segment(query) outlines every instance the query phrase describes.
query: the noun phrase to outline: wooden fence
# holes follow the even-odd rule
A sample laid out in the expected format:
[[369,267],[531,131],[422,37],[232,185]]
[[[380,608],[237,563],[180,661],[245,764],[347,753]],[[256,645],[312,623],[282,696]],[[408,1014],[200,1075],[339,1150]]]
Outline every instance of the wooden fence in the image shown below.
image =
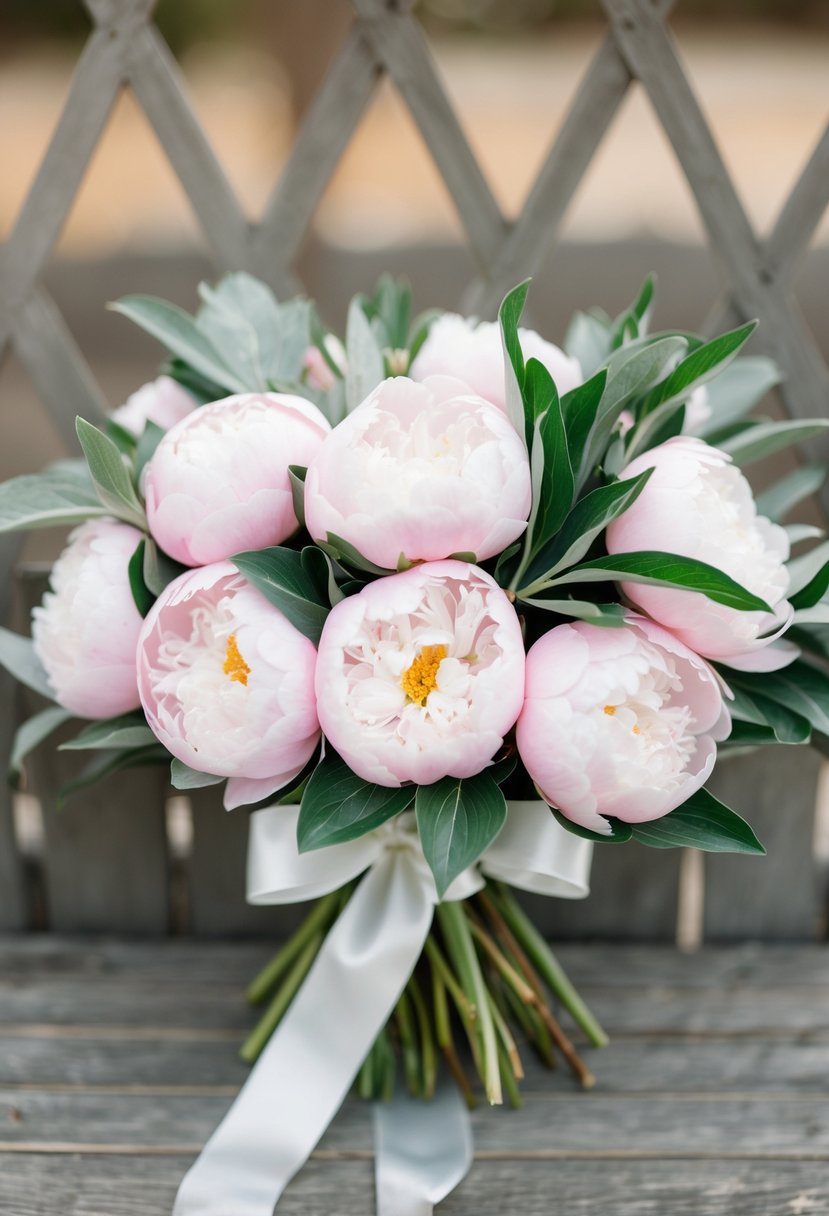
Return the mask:
[[[248,221],[189,103],[179,68],[152,22],[153,0],[85,0],[94,25],[46,154],[8,240],[0,249],[0,353],[11,343],[65,441],[74,445],[74,417],[102,418],[106,407],[95,377],[43,282],[44,269],[120,90],[131,88],[192,205],[218,269],[252,269],[284,296],[302,289],[294,267],[321,195],[383,73],[388,75],[409,110],[454,203],[477,270],[457,301],[482,315],[491,315],[505,290],[535,269],[557,240],[562,218],[633,80],[641,81],[690,185],[725,288],[709,314],[708,329],[756,316],[762,323],[756,347],[776,357],[786,374],[781,398],[795,418],[827,412],[829,372],[791,296],[791,278],[829,201],[829,126],[823,134],[765,241],[758,240],[736,193],[667,28],[670,0],[602,0],[609,27],[516,219],[508,222],[495,201],[440,79],[416,18],[406,0],[353,0],[354,24],[300,127],[290,155],[258,223]],[[26,803],[0,794],[0,927],[159,934],[186,929],[200,934],[271,933],[286,923],[286,913],[247,908],[242,900],[245,815],[223,813],[215,789],[173,800],[161,771],[146,769],[110,777],[92,792],[57,810],[56,791],[76,762],[50,748],[41,748],[29,765]],[[781,748],[723,763],[713,788],[749,817],[770,850],[766,860],[651,852],[633,845],[600,848],[594,869],[594,894],[585,905],[549,901],[538,911],[546,928],[560,936],[671,939],[679,932],[685,943],[734,937],[805,938],[825,935],[825,844],[821,816],[815,829],[821,763],[804,749]],[[24,699],[5,680],[1,746],[7,748]],[[17,548],[11,541],[0,552],[7,617]],[[21,601],[36,599],[44,574],[29,569],[22,578]],[[42,822],[42,839],[27,849],[25,824]]]

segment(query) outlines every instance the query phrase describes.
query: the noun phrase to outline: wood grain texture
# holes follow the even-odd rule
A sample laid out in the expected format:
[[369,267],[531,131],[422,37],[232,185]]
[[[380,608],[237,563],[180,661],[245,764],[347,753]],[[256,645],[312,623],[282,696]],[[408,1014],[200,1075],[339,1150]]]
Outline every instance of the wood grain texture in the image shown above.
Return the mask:
[[[30,921],[23,861],[18,849],[14,830],[12,793],[4,771],[0,773],[0,931],[24,928]],[[5,762],[10,753],[14,736],[20,717],[19,690],[13,678],[4,671],[0,671],[0,703],[5,708],[0,718],[0,756]],[[10,622],[14,584],[14,572],[20,545],[20,537],[13,534],[0,537],[0,623],[5,625]]]
[[[592,1000],[607,993],[618,1025],[639,1025],[638,1038],[621,1035],[603,1052],[590,1054],[598,1087],[585,1095],[562,1070],[550,1073],[527,1059],[526,1104],[519,1113],[480,1108],[473,1113],[475,1160],[467,1180],[437,1209],[442,1216],[548,1215],[552,1209],[589,1216],[783,1216],[829,1212],[829,1038],[809,1041],[797,1011],[809,1005],[815,1027],[829,1006],[829,961],[819,948],[713,948],[687,959],[665,948],[570,946],[560,954]],[[175,1035],[169,1020],[153,1031],[161,994],[177,999],[187,1015],[202,1010],[202,1025],[223,1025],[242,972],[263,960],[263,946],[249,943],[130,943],[81,940],[0,938],[0,1015],[27,1010],[27,1021],[0,1034],[0,1211],[25,1216],[168,1216],[178,1183],[207,1135],[226,1110],[246,1072],[236,1057],[239,1035]],[[362,1216],[374,1210],[372,1144],[368,1106],[351,1098],[281,1202],[278,1212],[304,1216]],[[764,1006],[768,1030],[722,1042],[711,1019],[712,1007],[736,1002],[744,1025],[747,1006]],[[673,1025],[698,1028],[693,1042],[664,1041],[665,1001],[674,1009]],[[133,1027],[97,1021],[102,1008],[121,1015],[130,1007]],[[85,1024],[62,1025],[66,1011],[85,1012]]]

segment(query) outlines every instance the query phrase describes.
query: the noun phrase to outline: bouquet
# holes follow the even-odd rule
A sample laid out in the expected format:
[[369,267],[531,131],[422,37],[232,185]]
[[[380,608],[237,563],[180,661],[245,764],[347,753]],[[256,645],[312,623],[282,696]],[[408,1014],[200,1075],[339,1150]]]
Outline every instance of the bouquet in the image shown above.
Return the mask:
[[[378,1205],[383,1214],[423,1210],[457,1184],[472,1157],[465,1111],[481,1091],[489,1102],[520,1104],[521,1054],[528,1046],[549,1063],[560,1053],[585,1086],[593,1077],[558,1017],[562,1009],[591,1045],[606,1039],[516,897],[515,889],[569,898],[587,895],[591,848],[627,842],[762,854],[751,827],[705,789],[719,754],[829,735],[829,546],[818,529],[780,521],[823,481],[824,469],[805,466],[755,498],[743,470],[752,462],[821,433],[826,421],[774,422],[750,412],[780,377],[771,359],[741,354],[753,323],[714,338],[649,330],[652,280],[623,314],[577,313],[561,349],[520,324],[528,284],[507,294],[496,324],[433,311],[412,319],[411,290],[389,277],[350,304],[344,341],[328,331],[307,299],[279,302],[261,281],[236,273],[201,289],[196,316],[154,297],[130,296],[113,307],[157,338],[170,354],[162,376],[139,390],[101,428],[77,419],[83,457],[0,486],[0,529],[76,524],[33,619],[31,640],[0,630],[0,662],[53,703],[19,729],[11,767],[70,719],[81,728],[64,746],[94,753],[82,781],[137,764],[165,763],[177,790],[223,783],[226,809],[250,809],[248,899],[264,904],[315,900],[305,921],[250,988],[265,1013],[242,1050],[255,1070],[180,1189],[175,1212],[266,1215],[314,1147],[351,1086],[378,1103]],[[428,1109],[400,1096],[434,1099]]]

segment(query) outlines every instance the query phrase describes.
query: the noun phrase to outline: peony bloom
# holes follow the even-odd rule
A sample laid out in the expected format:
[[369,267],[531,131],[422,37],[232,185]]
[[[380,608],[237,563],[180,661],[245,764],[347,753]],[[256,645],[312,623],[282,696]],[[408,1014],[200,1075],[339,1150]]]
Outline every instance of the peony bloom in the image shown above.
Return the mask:
[[758,514],[748,481],[726,454],[696,438],[676,437],[638,457],[619,475],[626,480],[649,468],[655,469],[635,503],[606,529],[607,550],[613,555],[642,550],[664,551],[694,558],[720,569],[769,604],[774,613],[746,612],[721,605],[696,592],[646,585],[622,584],[629,599],[699,654],[739,669],[771,670],[788,664],[798,651],[785,642],[769,649],[769,644],[789,626],[793,612],[786,599],[790,579],[785,564],[790,546],[785,530]]
[[557,626],[535,643],[527,655],[526,698],[517,727],[517,743],[522,760],[542,796],[576,824],[604,834],[610,830],[604,815],[630,822],[644,822],[662,817],[685,801],[706,782],[716,760],[716,740],[726,737],[731,727],[717,679],[707,664],[658,625],[631,614],[625,627],[610,629],[579,622]]
[[402,554],[410,561],[444,559],[456,553],[473,553],[479,561],[501,552],[525,530],[531,503],[530,469],[525,446],[503,413],[450,377],[434,377],[420,384],[404,377],[387,379],[330,434],[311,463],[306,480],[305,510],[307,527],[313,538],[324,540],[329,532],[349,542],[371,561],[385,569],[395,569]]
[[182,564],[193,566],[214,562],[244,550],[276,545],[288,538],[299,526],[293,507],[288,468],[290,464],[307,465],[331,427],[315,405],[297,396],[271,393],[235,395],[201,408],[178,424],[163,438],[145,469],[144,486],[149,530],[162,549]]
[[149,727],[174,757],[202,772],[229,777],[225,798],[227,809],[264,799],[293,780],[310,760],[320,736],[313,689],[316,648],[227,561],[185,573],[167,587],[145,620],[137,650],[138,686]]
[[316,685],[319,718],[326,738],[352,769],[368,781],[394,788],[410,781],[430,785],[445,776],[468,777],[484,769],[498,750],[521,709],[524,684],[524,650],[519,620],[506,595],[484,571],[461,561],[428,563],[372,583],[334,607],[325,624],[319,646]]
[[[410,372],[412,378],[419,381],[436,374],[454,376],[466,382],[474,392],[504,410],[506,403],[505,372],[500,326],[493,322],[479,322],[446,312],[432,324],[427,338],[414,360]],[[583,377],[579,362],[533,331],[521,328],[518,333],[524,359],[535,358],[547,368],[561,396],[582,383]]]
[[[336,382],[336,376],[317,345],[311,345],[306,349],[303,361],[304,380],[312,388],[326,392],[333,388]],[[346,371],[346,353],[342,343],[334,334],[328,333],[322,341],[331,360],[344,376]]]
[[143,535],[132,526],[105,519],[95,519],[72,531],[68,544],[52,568],[49,590],[32,614],[32,634],[35,652],[43,665],[58,702],[73,713],[84,718],[108,718],[138,708],[139,700],[135,671],[135,647],[143,623],[129,587],[128,564]]
[[141,435],[147,422],[152,422],[167,431],[199,406],[195,398],[173,379],[164,375],[145,384],[127,398],[126,402],[112,412],[110,419],[137,437]]

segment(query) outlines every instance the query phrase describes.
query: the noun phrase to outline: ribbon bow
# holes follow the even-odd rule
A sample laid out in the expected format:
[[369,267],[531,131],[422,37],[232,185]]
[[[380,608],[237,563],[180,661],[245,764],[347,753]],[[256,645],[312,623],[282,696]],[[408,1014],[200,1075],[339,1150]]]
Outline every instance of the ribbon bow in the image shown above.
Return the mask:
[[[275,805],[252,814],[249,842],[247,898],[253,904],[287,904],[322,896],[366,872],[322,946],[303,985],[229,1111],[182,1182],[172,1216],[269,1216],[289,1181],[305,1163],[344,1100],[367,1053],[394,1008],[420,956],[430,929],[437,892],[416,833],[413,814],[403,815],[360,839],[300,855],[295,839],[299,807]],[[454,880],[443,899],[462,900],[484,886],[482,873],[535,893],[580,899],[587,895],[592,844],[561,829],[543,802],[511,802],[504,829],[480,860]],[[393,1101],[386,1117],[378,1111],[378,1210],[381,1216],[414,1216],[426,1213],[462,1179],[472,1159],[466,1112],[452,1088],[437,1096],[429,1115],[444,1152],[412,1153],[411,1137],[404,1133],[408,1107]]]

